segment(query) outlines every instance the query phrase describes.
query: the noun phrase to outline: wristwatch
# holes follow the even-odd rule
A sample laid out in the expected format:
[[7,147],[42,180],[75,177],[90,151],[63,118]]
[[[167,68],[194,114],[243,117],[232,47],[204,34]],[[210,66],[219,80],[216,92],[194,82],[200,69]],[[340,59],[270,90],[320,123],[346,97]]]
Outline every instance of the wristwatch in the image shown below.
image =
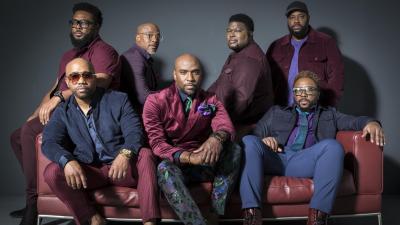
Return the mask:
[[122,149],[119,151],[119,155],[120,154],[128,158],[129,160],[132,156],[132,150],[126,149]]
[[65,102],[65,99],[62,93],[62,91],[58,90],[55,92],[54,92],[53,96],[59,97],[61,101],[61,102]]

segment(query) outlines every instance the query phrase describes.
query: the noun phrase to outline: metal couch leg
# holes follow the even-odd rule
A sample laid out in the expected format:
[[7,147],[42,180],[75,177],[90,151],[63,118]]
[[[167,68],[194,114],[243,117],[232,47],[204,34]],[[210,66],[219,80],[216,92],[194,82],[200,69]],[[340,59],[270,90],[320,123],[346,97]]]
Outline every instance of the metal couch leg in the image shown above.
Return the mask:
[[378,219],[378,225],[382,225],[382,214],[380,213],[377,215]]
[[42,219],[43,218],[38,215],[37,220],[37,225],[41,225]]

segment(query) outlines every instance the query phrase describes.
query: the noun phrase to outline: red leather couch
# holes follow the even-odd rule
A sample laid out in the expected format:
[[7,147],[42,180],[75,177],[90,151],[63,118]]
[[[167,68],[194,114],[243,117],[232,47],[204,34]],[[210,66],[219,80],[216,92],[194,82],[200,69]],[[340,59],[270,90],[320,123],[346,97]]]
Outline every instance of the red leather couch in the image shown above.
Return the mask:
[[[337,138],[344,147],[346,152],[345,161],[345,168],[342,181],[333,212],[333,217],[347,216],[374,215],[378,217],[378,224],[381,224],[381,195],[383,188],[383,153],[381,148],[364,140],[361,136],[361,132],[344,131],[338,133]],[[305,179],[271,176],[267,180],[263,211],[264,220],[283,219],[297,219],[306,218],[308,211],[308,204],[313,192],[313,183],[311,179]],[[110,220],[133,221],[140,221],[140,214],[137,189],[111,186],[91,191],[92,200],[96,202],[100,211]],[[41,135],[37,139],[38,181],[38,225],[44,217],[63,218],[71,218],[70,212],[52,192],[44,181],[43,172],[49,160],[41,154]],[[209,202],[211,183],[202,183],[189,187],[194,197],[201,209],[209,208]],[[242,219],[240,197],[236,191],[232,197],[227,208],[227,215],[222,219],[234,221]],[[165,200],[161,198],[161,209],[163,221],[177,220],[176,216]]]

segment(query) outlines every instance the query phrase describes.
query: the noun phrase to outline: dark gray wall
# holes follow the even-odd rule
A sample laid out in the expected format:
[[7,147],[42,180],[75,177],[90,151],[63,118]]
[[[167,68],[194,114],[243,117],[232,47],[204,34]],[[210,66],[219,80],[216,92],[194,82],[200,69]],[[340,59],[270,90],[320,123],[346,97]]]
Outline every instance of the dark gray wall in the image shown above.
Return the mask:
[[[307,1],[311,14],[311,25],[337,37],[346,65],[345,94],[339,108],[344,112],[360,115],[365,114],[374,116],[381,120],[385,128],[387,139],[385,150],[385,193],[400,193],[400,182],[397,174],[400,170],[400,153],[396,146],[400,146],[399,127],[399,118],[400,112],[396,89],[399,84],[400,78],[398,71],[400,49],[398,39],[400,33],[395,15],[399,4],[394,1],[376,1],[372,0],[358,1],[316,1]],[[161,44],[157,56],[160,60],[163,79],[171,80],[172,65],[175,57],[184,52],[195,53],[201,60],[208,74],[203,85],[206,89],[216,78],[229,52],[225,42],[224,34],[229,16],[234,13],[243,12],[248,14],[255,20],[255,39],[265,50],[273,40],[287,33],[284,11],[289,1],[242,1],[159,1],[91,1],[102,9],[105,21],[101,32],[103,39],[110,43],[121,53],[132,45],[136,26],[143,22],[150,21],[158,23],[166,39]],[[0,142],[2,151],[0,165],[1,175],[3,182],[0,186],[0,195],[14,195],[23,193],[24,181],[18,165],[9,145],[9,134],[16,128],[30,115],[45,93],[55,81],[59,60],[63,52],[71,47],[68,36],[69,30],[67,22],[71,16],[72,1],[9,1],[0,2],[1,16],[0,24],[1,34],[1,102],[3,106],[0,111],[1,125]]]

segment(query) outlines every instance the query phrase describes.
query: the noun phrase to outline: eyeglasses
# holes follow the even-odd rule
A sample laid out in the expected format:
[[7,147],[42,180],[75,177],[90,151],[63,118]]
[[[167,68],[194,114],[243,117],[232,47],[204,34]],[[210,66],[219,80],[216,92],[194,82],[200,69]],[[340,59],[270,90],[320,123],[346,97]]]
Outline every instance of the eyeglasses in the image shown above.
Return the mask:
[[163,36],[158,32],[154,33],[140,33],[138,34],[144,35],[147,39],[152,40],[154,37],[157,40],[161,41],[163,40]]
[[68,75],[68,79],[73,85],[77,84],[81,77],[85,80],[85,81],[94,79],[96,75],[90,72],[84,72],[80,73],[78,72],[74,72]]
[[91,21],[85,20],[81,20],[71,19],[73,20],[69,20],[69,25],[72,27],[77,28],[78,26],[78,25],[82,28],[87,28],[91,25],[95,24],[96,23]]
[[293,90],[293,94],[297,96],[300,96],[305,93],[307,95],[315,95],[318,89],[318,88],[310,86],[305,86],[307,87],[295,87],[291,90]]

